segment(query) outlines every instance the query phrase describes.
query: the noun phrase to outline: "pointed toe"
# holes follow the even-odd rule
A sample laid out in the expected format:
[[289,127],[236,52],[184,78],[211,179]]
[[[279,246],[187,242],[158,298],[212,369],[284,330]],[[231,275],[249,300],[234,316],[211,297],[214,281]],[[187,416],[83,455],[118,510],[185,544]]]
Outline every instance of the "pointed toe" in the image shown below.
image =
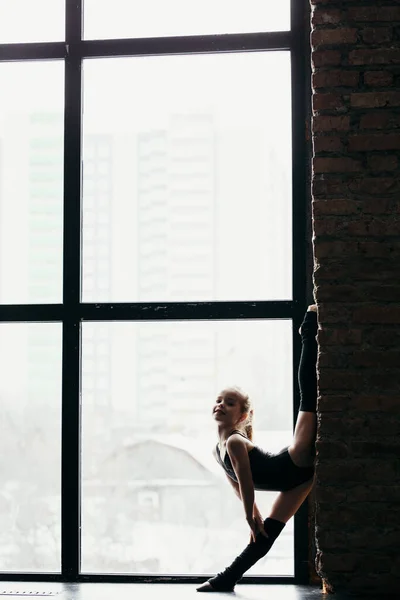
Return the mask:
[[215,591],[211,584],[207,581],[202,584],[197,588],[195,589],[199,592],[213,592]]

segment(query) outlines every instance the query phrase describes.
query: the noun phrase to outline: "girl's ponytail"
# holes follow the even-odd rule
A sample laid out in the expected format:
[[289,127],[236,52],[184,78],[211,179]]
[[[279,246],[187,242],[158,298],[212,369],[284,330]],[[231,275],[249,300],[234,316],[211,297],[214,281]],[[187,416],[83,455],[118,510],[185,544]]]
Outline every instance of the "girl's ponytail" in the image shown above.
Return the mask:
[[245,429],[246,436],[247,436],[249,440],[253,441],[253,410],[251,409],[248,414],[247,420],[246,420],[244,429]]

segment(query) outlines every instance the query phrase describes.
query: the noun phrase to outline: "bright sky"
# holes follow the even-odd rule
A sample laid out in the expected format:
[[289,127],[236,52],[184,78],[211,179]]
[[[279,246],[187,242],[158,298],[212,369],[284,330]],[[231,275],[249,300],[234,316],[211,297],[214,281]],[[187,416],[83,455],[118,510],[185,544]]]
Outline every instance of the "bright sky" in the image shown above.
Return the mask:
[[[102,59],[91,59],[84,62],[83,73],[85,127],[98,129],[100,120],[105,131],[111,128],[114,132],[121,128],[134,130],[163,126],[163,121],[172,114],[194,112],[213,114],[219,127],[253,127],[265,129],[270,135],[282,129],[282,122],[290,112],[290,56],[288,52],[254,52],[216,55],[137,57]],[[62,112],[64,100],[64,66],[62,61],[40,61],[0,63],[0,83],[2,91],[0,98],[0,120],[9,118],[10,112],[31,113],[37,111]],[[280,94],[271,93],[271,87],[280,90]]]
[[[254,32],[263,31],[283,31],[290,29],[290,0],[281,0],[274,2],[266,0],[143,0],[84,0],[85,39],[95,39],[187,35]],[[0,0],[0,43],[51,41],[60,41],[64,40],[65,16],[65,0]]]

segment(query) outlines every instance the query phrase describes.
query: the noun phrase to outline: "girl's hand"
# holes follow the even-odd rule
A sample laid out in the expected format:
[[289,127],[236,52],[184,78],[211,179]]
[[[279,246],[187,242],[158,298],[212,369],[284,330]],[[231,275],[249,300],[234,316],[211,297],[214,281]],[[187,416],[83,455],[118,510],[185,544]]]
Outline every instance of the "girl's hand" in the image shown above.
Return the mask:
[[258,531],[257,523],[254,517],[250,518],[248,518],[246,519],[250,527],[250,543],[256,542],[255,541]]
[[261,515],[257,515],[250,519],[246,519],[249,525],[251,530],[250,535],[250,543],[252,543],[256,541],[256,537],[258,533],[260,533],[266,537],[268,538],[268,536],[266,532],[265,531],[263,521]]
[[268,535],[265,530],[264,525],[264,521],[260,513],[258,512],[257,511],[254,515],[254,519],[256,523],[258,532],[259,532],[263,535],[268,538]]

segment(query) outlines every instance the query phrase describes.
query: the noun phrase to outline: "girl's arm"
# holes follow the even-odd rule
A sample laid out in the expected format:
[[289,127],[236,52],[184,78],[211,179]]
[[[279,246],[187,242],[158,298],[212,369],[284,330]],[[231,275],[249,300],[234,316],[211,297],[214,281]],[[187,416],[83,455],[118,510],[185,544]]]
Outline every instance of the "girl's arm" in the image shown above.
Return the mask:
[[[262,516],[255,501],[253,503],[253,513],[252,517],[253,525],[252,523],[251,541],[255,541],[255,534],[253,534],[254,520],[257,524],[258,530],[267,537],[269,536],[265,533],[264,524]],[[229,477],[226,472],[225,474],[228,480],[238,498],[238,499],[242,501],[242,495],[241,497],[240,487],[238,483]],[[215,448],[213,450],[213,454],[215,458],[218,462]],[[249,519],[246,517],[248,522],[250,523]],[[254,494],[254,488],[253,491]]]
[[[241,500],[241,496],[238,483],[235,481],[225,472],[226,477],[229,482],[234,490],[235,493],[239,499],[240,500]],[[217,462],[218,462],[217,454],[216,451],[215,446],[212,451],[214,457]]]
[[226,477],[231,485],[240,501],[242,500],[240,492],[238,483],[229,477],[229,475],[225,473]]
[[255,498],[254,487],[250,465],[247,448],[245,444],[239,436],[233,435],[228,439],[226,447],[236,476],[238,481],[238,488],[243,505],[247,521],[253,521],[254,502]]
[[[225,475],[228,480],[235,492],[235,493],[240,501],[242,500],[239,488],[239,484],[226,474]],[[260,521],[263,521],[263,519],[259,509],[255,501],[254,500],[253,509],[253,517],[256,518],[257,516]]]

